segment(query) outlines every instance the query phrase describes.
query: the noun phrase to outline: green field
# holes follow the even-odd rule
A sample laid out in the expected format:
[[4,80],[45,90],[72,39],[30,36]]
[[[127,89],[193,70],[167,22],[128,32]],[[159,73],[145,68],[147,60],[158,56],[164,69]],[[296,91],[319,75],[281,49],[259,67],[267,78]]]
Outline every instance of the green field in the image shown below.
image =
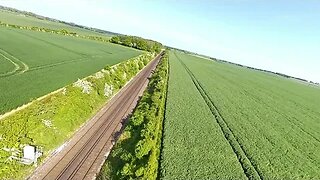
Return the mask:
[[0,57],[0,63],[1,65],[0,70],[0,74],[10,74],[8,73],[13,72],[17,69],[15,65],[15,64],[12,63],[12,61],[8,60],[6,57],[1,54]]
[[0,91],[0,114],[2,114],[32,100],[73,82],[80,78],[87,76],[103,68],[107,65],[112,65],[140,54],[142,53],[136,50],[113,44],[90,40],[41,32],[23,30],[1,27],[0,30]]
[[170,72],[162,154],[161,167],[161,178],[166,179],[239,179],[247,178],[252,179],[320,179],[320,105],[320,89],[314,86],[305,84],[278,76],[224,63],[204,59],[178,52],[170,52]]
[[0,21],[7,23],[12,24],[23,26],[31,26],[40,27],[58,30],[63,29],[80,34],[85,35],[89,35],[106,37],[110,37],[109,35],[96,32],[81,28],[71,26],[62,23],[45,20],[40,19],[15,12],[8,11],[6,10],[0,9]]

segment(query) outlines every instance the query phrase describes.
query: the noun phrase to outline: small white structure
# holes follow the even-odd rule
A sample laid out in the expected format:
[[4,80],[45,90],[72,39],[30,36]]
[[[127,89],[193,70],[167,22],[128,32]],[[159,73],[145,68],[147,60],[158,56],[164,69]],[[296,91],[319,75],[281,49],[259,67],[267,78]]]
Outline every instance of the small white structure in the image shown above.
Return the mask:
[[22,158],[29,159],[34,159],[35,157],[35,148],[34,146],[30,146],[28,145],[23,148],[23,153],[24,157]]
[[23,148],[23,158],[21,158],[21,163],[28,165],[31,165],[33,163],[37,164],[37,160],[41,155],[42,157],[42,152],[39,151],[33,146],[28,145]]

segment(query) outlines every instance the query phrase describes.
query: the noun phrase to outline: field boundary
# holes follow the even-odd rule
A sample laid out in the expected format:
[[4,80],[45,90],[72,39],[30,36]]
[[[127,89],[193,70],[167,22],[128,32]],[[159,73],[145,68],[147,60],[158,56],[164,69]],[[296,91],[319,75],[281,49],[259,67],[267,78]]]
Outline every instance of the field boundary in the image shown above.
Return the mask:
[[191,71],[174,52],[175,55],[181,64],[185,69],[188,73],[194,84],[199,92],[206,103],[219,126],[225,138],[228,142],[236,156],[244,172],[248,179],[263,179],[262,173],[258,170],[257,166],[247,154],[244,149],[244,148],[234,134],[227,123],[221,115],[219,111],[204,89],[203,87]]
[[61,91],[62,90],[64,89],[62,88],[60,88],[43,96],[39,97],[36,99],[28,103],[18,107],[17,108],[5,113],[1,115],[0,116],[0,121],[5,118],[16,113],[16,112],[20,112],[19,111],[24,109],[36,102],[41,100],[49,96],[57,93]]

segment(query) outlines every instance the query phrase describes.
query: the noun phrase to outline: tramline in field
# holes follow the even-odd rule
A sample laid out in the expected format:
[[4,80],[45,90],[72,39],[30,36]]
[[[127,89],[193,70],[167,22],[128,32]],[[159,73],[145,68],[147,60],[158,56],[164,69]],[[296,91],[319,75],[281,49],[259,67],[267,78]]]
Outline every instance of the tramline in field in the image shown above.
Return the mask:
[[2,58],[2,63],[3,65],[1,69],[4,72],[0,74],[0,77],[6,77],[11,76],[17,74],[21,74],[25,72],[30,69],[29,68],[28,65],[27,65],[22,61],[11,55],[7,52],[2,49],[0,49],[0,55]]
[[[293,80],[232,65],[204,59],[180,52],[172,52],[170,58],[171,67],[165,123],[163,149],[161,169],[163,179],[182,178],[197,178],[201,177],[229,179],[247,178],[252,179],[277,179],[282,178],[307,179],[320,177],[320,156],[319,152],[320,144],[318,131],[320,110],[318,104],[320,100],[320,92],[318,88],[300,83]],[[220,156],[227,156],[236,162],[230,163],[224,163],[225,157],[218,161]],[[211,138],[216,139],[210,147],[204,148],[206,144],[210,144]],[[223,152],[218,149],[224,146]],[[211,167],[217,167],[219,171]]]

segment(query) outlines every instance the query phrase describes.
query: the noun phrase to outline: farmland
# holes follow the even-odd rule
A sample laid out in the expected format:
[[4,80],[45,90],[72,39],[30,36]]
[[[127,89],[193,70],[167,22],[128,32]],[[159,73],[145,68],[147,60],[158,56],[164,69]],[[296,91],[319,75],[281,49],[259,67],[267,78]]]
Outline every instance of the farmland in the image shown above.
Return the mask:
[[320,179],[320,134],[318,130],[320,126],[320,90],[316,87],[278,76],[228,64],[209,60],[178,52],[171,52],[170,57],[170,73],[167,102],[161,165],[161,178],[166,179],[195,179],[200,178],[217,179],[239,179],[243,178],[256,179]]
[[[298,179],[320,179],[320,84],[300,78],[268,70],[256,69],[262,63],[270,63],[271,67],[285,68],[297,75],[307,70],[294,63],[317,63],[306,58],[316,58],[317,53],[312,54],[314,35],[304,36],[300,39],[293,39],[294,35],[303,33],[301,24],[295,28],[277,17],[287,17],[280,13],[269,17],[264,14],[255,16],[233,8],[231,12],[244,13],[246,18],[233,21],[231,16],[224,16],[215,5],[210,13],[220,12],[211,16],[197,14],[189,4],[180,5],[188,12],[184,16],[173,3],[174,14],[164,13],[157,17],[157,11],[162,6],[134,9],[134,2],[127,7],[110,3],[103,3],[106,8],[96,2],[94,11],[98,16],[88,17],[90,6],[80,9],[75,21],[105,27],[119,24],[124,34],[114,33],[0,6],[0,179],[24,179],[34,171],[36,166],[41,165],[30,179],[43,173],[45,177],[55,176],[61,179],[87,177],[101,179],[241,179],[257,180]],[[247,53],[262,59],[246,59],[256,66],[251,67],[201,55],[175,47],[183,41],[186,49],[199,49],[208,43],[214,42],[210,48],[220,56],[224,53],[243,59]],[[23,149],[29,145],[33,146],[43,154],[33,166],[22,164],[26,159],[33,162],[34,158],[20,159],[28,154]],[[173,48],[152,40],[130,35],[136,32],[152,38],[157,37],[165,40],[164,36],[171,35]],[[215,37],[211,37],[213,27],[206,17],[223,17],[222,21],[216,20]],[[209,10],[211,3],[206,2],[203,9]],[[311,33],[312,27],[305,24],[308,28],[304,34]],[[181,37],[190,37],[197,36],[180,42]],[[201,20],[194,25],[193,16]],[[171,29],[179,29],[179,32],[165,32]],[[292,55],[290,50],[302,50]],[[308,57],[302,46],[309,50]],[[261,10],[259,2],[254,8]],[[70,3],[72,8],[76,8],[77,4]],[[49,166],[41,166],[45,160]],[[244,46],[235,50],[242,42]],[[260,43],[261,49],[254,46]],[[299,14],[296,19],[303,20]],[[144,12],[149,16],[139,15]],[[262,61],[271,58],[270,62]],[[93,18],[90,23],[86,19]],[[250,46],[249,51],[243,51]],[[289,28],[295,30],[290,33]]]
[[213,120],[209,109],[194,85],[188,74],[172,52],[170,54],[170,71],[165,122],[164,131],[164,138],[162,154],[161,171],[161,175],[163,179],[175,179],[198,178],[213,179],[217,178],[240,179],[246,178],[242,173],[240,165],[228,144],[224,139],[222,132],[220,132],[219,127]]
[[74,32],[84,35],[91,35],[109,37],[109,35],[96,32],[81,28],[69,26],[69,25],[57,22],[55,22],[37,18],[32,16],[6,10],[0,8],[0,21],[2,21],[6,23],[19,25],[24,26],[33,26],[46,28],[58,30],[59,29],[63,29]]
[[89,75],[103,68],[107,65],[112,65],[140,54],[142,53],[136,50],[112,44],[72,37],[40,32],[1,27],[0,30],[0,60],[1,64],[0,69],[0,115],[34,99],[64,86],[78,79]]

